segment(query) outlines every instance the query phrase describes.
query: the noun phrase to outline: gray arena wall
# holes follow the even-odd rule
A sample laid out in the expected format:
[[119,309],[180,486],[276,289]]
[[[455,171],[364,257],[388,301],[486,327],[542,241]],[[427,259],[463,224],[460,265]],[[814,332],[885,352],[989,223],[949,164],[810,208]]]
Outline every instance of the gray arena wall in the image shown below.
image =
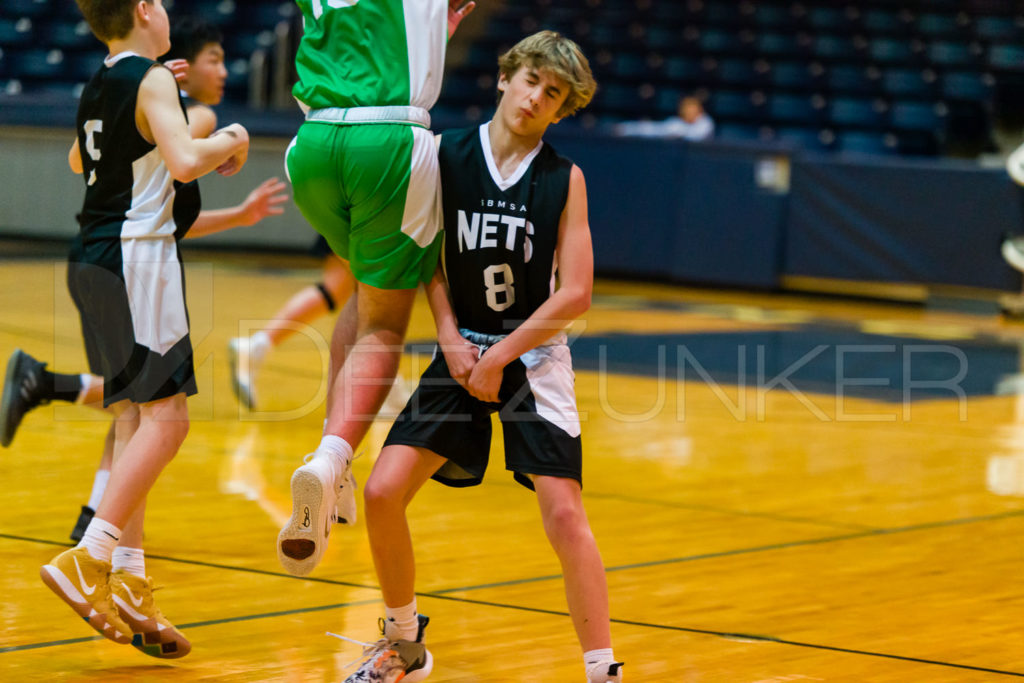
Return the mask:
[[[1001,259],[999,248],[1003,235],[1024,233],[1024,188],[1018,188],[1002,169],[987,169],[969,161],[809,154],[782,145],[712,142],[694,144],[656,139],[623,138],[556,125],[547,139],[585,171],[598,274],[693,284],[758,289],[801,289],[917,299],[942,289],[993,299],[1001,293],[1021,291],[1021,277]],[[82,179],[68,171],[66,156],[73,137],[73,111],[47,111],[48,125],[38,127],[25,111],[0,114],[0,236],[57,239],[73,236],[82,195]],[[283,154],[299,120],[297,114],[255,115],[221,111],[221,122],[241,120],[254,135],[247,166],[238,176],[226,179],[213,174],[201,181],[205,209],[236,204],[265,177],[284,177]],[[225,248],[306,251],[315,235],[292,204],[284,214],[254,226],[204,238],[203,245]]]

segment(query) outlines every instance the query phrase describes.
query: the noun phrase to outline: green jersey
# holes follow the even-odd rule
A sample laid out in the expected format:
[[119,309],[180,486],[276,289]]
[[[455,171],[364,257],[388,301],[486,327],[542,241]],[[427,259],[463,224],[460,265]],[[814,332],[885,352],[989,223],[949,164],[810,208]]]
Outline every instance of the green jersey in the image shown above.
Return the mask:
[[411,106],[429,109],[435,102],[440,92],[447,37],[447,0],[296,0],[303,14],[304,32],[295,57],[299,80],[293,90],[294,97],[312,109],[388,106]]

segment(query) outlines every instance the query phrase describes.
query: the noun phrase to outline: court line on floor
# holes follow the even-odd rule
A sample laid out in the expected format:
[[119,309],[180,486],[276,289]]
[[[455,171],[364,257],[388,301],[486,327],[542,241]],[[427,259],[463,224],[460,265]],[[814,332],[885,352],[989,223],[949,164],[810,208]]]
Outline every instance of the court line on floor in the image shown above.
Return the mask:
[[[713,636],[730,640],[743,640],[784,645],[912,662],[1019,677],[1024,677],[1024,673],[922,658],[805,642],[791,640],[770,636],[719,631],[614,618],[609,619],[614,624]],[[418,596],[448,600],[471,604],[545,614],[554,616],[571,617],[568,612],[449,596],[440,595],[436,593],[419,593]]]
[[[362,606],[381,602],[379,598],[373,598],[364,600],[313,606],[309,607],[246,615],[188,623],[178,625],[178,629],[189,629],[228,623],[234,623],[301,614],[344,608]],[[11,652],[95,641],[107,639],[99,635],[12,646],[0,647],[0,654]]]
[[[1023,673],[886,653],[795,641],[769,636],[726,632],[613,618],[611,623],[712,636],[729,639],[771,643],[911,662],[1018,677],[1024,677]],[[869,532],[786,543],[644,563],[611,567],[606,571],[620,571],[628,569],[793,547],[961,525],[1022,516],[1024,509],[990,515],[928,523],[890,529],[877,529]],[[564,617],[569,617],[568,612],[479,600],[450,594],[515,584],[535,582],[560,578],[558,574],[514,581],[416,593],[421,597]],[[364,605],[379,602],[379,598],[225,618],[179,625],[183,629],[277,617]],[[378,586],[314,577],[297,577],[279,572],[156,555],[149,558],[201,566],[368,589],[379,590]],[[0,648],[0,654],[18,651],[100,640],[102,635]],[[0,538],[67,547],[66,543],[0,533]]]
[[[878,537],[1008,519],[1024,516],[1024,508],[994,514],[924,523],[902,527],[882,528],[862,532],[807,539],[657,560],[606,567],[606,573],[616,572],[764,552]],[[311,576],[296,576],[283,572],[156,554],[149,554],[146,558],[204,567],[258,574],[267,576],[373,590],[379,590],[380,586]],[[422,594],[426,595],[444,596],[456,593],[534,583],[563,578],[558,574],[550,574],[506,581],[447,588]],[[71,547],[69,543],[3,533],[0,533],[0,538],[63,547]]]
[[[771,636],[720,631],[612,618],[613,624],[710,636],[724,639],[776,644],[909,662],[1018,677],[1024,677],[1024,673],[901,655],[790,640]],[[185,630],[225,624],[264,619],[367,605],[380,602],[378,598],[253,614],[203,621],[179,624],[179,628]],[[417,593],[418,597],[429,598],[523,612],[570,618],[570,613],[563,611],[450,596],[428,592]],[[93,636],[19,645],[0,648],[0,654],[101,640],[105,637]]]

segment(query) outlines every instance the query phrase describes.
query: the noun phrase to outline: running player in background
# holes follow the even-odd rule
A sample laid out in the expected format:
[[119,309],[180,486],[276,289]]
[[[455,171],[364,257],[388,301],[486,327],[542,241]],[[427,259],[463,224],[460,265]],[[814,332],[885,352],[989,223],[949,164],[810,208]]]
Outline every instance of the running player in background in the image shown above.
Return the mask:
[[548,126],[586,106],[597,89],[588,62],[576,43],[552,31],[543,31],[524,39],[499,59],[499,104],[492,120],[482,126],[443,133],[439,147],[445,230],[444,259],[427,289],[441,350],[423,374],[422,382],[391,429],[364,491],[368,532],[375,565],[386,605],[381,638],[347,682],[390,680],[385,672],[405,673],[404,681],[422,681],[430,672],[433,659],[423,643],[427,618],[417,614],[414,553],[405,509],[429,478],[457,488],[481,483],[487,465],[491,439],[491,415],[497,411],[503,425],[506,467],[520,484],[536,492],[546,533],[561,563],[569,609],[582,650],[588,683],[620,683],[623,671],[612,650],[606,580],[603,563],[583,506],[581,432],[566,327],[589,308],[593,282],[593,261],[584,177],[580,169],[541,140]]
[[355,290],[355,281],[345,263],[333,253],[322,236],[318,236],[312,252],[322,258],[321,280],[298,291],[283,304],[269,319],[266,326],[247,336],[231,338],[228,346],[232,377],[232,387],[239,402],[248,410],[257,409],[256,378],[259,369],[267,353],[301,329],[324,315],[334,312],[339,304],[344,304]]
[[[162,58],[176,76],[186,105],[190,133],[193,138],[205,138],[214,131],[218,119],[212,108],[221,102],[226,75],[221,31],[213,25],[189,16],[175,21],[171,29],[172,49]],[[35,408],[55,400],[103,408],[103,382],[101,377],[90,373],[62,374],[48,371],[45,364],[19,349],[9,358],[3,392],[0,396],[0,446],[9,447],[25,414]],[[200,237],[233,228],[251,226],[269,216],[282,214],[287,195],[282,193],[286,186],[276,178],[270,178],[254,189],[241,204],[229,208],[202,211],[185,238]],[[113,422],[106,436],[101,458],[87,503],[83,505],[70,535],[73,541],[79,541],[93,516],[107,484],[113,451],[114,427]]]
[[101,501],[78,546],[60,553],[39,571],[44,583],[102,635],[118,643],[131,643],[144,653],[160,658],[184,657],[191,645],[153,603],[152,582],[146,577],[142,538],[147,494],[163,469],[176,454],[189,429],[186,397],[196,391],[188,318],[184,297],[184,271],[176,242],[200,213],[198,178],[214,170],[228,176],[238,172],[247,160],[248,133],[235,123],[206,139],[192,140],[173,73],[154,60],[170,47],[169,19],[161,0],[76,0],[90,28],[108,47],[109,55],[83,91],[76,120],[77,138],[68,156],[72,171],[83,174],[86,191],[69,265],[69,286],[80,315],[92,371],[104,378],[104,403],[115,415],[114,459],[109,482]]
[[291,478],[293,512],[278,536],[278,558],[288,572],[298,575],[309,574],[321,558],[333,522],[352,524],[356,520],[355,480],[351,472],[353,449],[363,439],[393,384],[416,291],[433,273],[441,243],[437,160],[428,111],[440,92],[447,41],[475,5],[455,0],[362,0],[342,6],[320,0],[298,0],[305,26],[295,59],[299,80],[292,91],[307,116],[285,155],[296,205],[351,271],[358,284],[339,317],[332,338],[326,426],[320,444]]

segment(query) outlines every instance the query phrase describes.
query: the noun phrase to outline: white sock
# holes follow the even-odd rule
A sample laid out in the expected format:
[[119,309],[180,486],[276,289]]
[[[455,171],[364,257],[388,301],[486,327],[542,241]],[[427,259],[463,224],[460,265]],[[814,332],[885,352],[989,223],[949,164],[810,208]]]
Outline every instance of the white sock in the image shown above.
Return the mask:
[[92,489],[87,506],[94,511],[98,508],[110,476],[110,470],[105,470],[101,469],[96,471]]
[[332,435],[324,435],[314,457],[328,457],[339,469],[343,469],[350,464],[353,456],[353,450],[346,440],[338,436]]
[[605,648],[603,649],[597,649],[585,652],[583,656],[585,667],[589,675],[591,668],[598,664],[605,663],[614,663],[615,661],[612,648]]
[[132,548],[119,546],[113,550],[112,559],[112,571],[123,570],[142,579],[146,579],[144,556],[144,550],[140,548]]
[[269,336],[266,332],[261,330],[251,335],[249,339],[249,346],[250,358],[257,360],[261,360],[264,355],[272,346]]
[[396,608],[385,607],[385,616],[388,621],[393,621],[398,627],[403,640],[415,641],[418,635],[419,625],[416,601],[415,598],[412,602],[404,606]]
[[85,547],[93,558],[101,561],[110,562],[113,551],[117,545],[122,531],[115,526],[95,516],[89,524],[80,542],[77,547]]

